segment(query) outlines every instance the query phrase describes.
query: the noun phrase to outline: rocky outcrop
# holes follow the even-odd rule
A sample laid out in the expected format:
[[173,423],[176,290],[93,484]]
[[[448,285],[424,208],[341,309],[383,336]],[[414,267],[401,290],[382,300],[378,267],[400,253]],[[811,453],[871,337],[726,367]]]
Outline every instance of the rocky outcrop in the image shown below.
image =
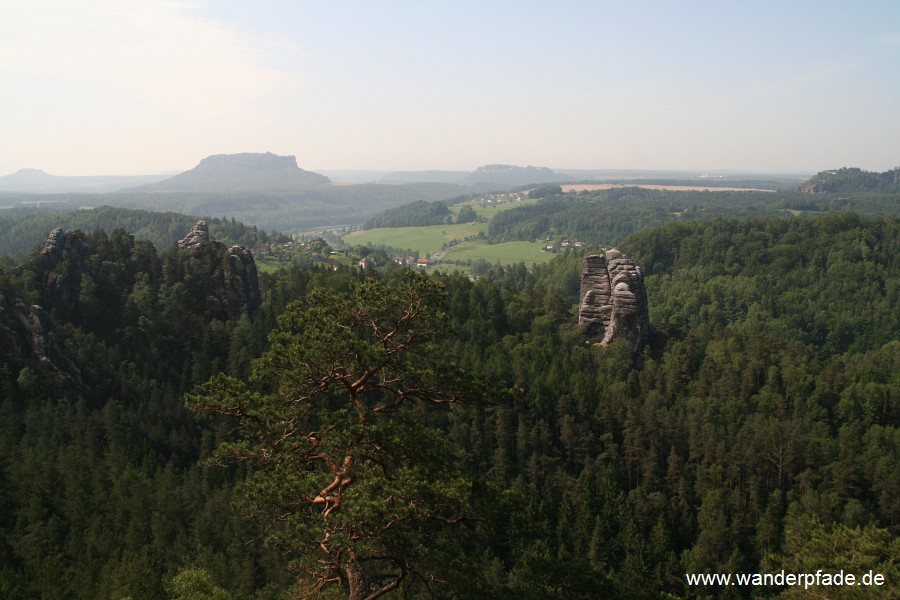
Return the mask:
[[6,296],[0,293],[0,359],[17,371],[26,367],[31,368],[40,379],[41,386],[46,392],[63,397],[75,396],[84,389],[80,372],[77,368],[63,353],[57,345],[52,321],[47,313],[39,305],[30,305],[20,298]]
[[224,258],[220,263],[211,278],[211,288],[207,297],[207,301],[211,311],[226,314],[232,319],[239,318],[242,314],[255,311],[261,304],[261,295],[258,282],[258,274],[254,259],[250,250],[241,246],[233,246],[227,250]]
[[[56,319],[89,325],[95,331],[98,323],[87,324],[85,320],[102,318],[85,309],[100,306],[102,301],[115,304],[116,298],[101,298],[96,290],[101,286],[118,288],[120,294],[128,294],[135,280],[146,274],[153,278],[159,275],[140,272],[140,258],[134,257],[134,237],[123,233],[94,241],[80,233],[57,228],[52,231],[38,252],[27,260],[23,268],[33,271],[41,283],[42,293],[40,302]],[[198,221],[177,245],[174,258],[166,272],[166,285],[181,283],[190,291],[185,308],[205,317],[223,320],[239,318],[242,314],[255,311],[261,305],[257,268],[251,252],[240,245],[230,248],[211,238],[208,225],[205,221]],[[104,272],[103,265],[114,264],[120,266]],[[86,295],[84,285],[90,286]],[[153,270],[152,264],[144,267]]]
[[203,309],[207,316],[220,319],[238,319],[242,314],[255,311],[261,304],[261,296],[258,280],[258,272],[251,251],[243,246],[234,246],[228,248],[223,244],[210,238],[208,227],[206,221],[199,221],[184,238],[177,243],[184,261],[184,272],[190,275],[189,279],[196,295],[202,299]]
[[639,355],[648,344],[654,354],[660,354],[665,345],[666,335],[650,324],[647,298],[643,275],[639,267],[628,257],[616,249],[610,249],[603,255],[592,255],[585,258],[583,263],[579,313],[579,324],[589,339],[605,346],[617,340],[624,340],[630,345],[633,355]]
[[88,259],[92,252],[90,246],[75,232],[57,227],[50,232],[47,239],[41,246],[38,257],[39,265],[37,270],[40,274],[44,297],[42,303],[49,308],[53,308],[57,316],[67,319],[72,317],[76,308],[82,274],[89,272]]
[[90,253],[90,247],[75,233],[70,231],[68,232],[58,226],[49,233],[47,240],[41,245],[40,254],[55,263],[61,261],[68,254],[73,254],[83,259],[87,257]]
[[197,222],[183,239],[177,242],[178,247],[183,248],[193,248],[209,242],[210,240],[208,225],[205,221],[202,220]]

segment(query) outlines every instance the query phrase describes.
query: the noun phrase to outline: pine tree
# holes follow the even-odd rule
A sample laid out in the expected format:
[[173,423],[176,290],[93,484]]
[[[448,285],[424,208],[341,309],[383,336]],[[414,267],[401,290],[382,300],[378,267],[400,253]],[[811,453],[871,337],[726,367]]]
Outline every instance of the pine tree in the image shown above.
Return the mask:
[[222,375],[212,379],[188,400],[195,411],[226,416],[237,421],[237,438],[218,447],[214,461],[251,463],[255,471],[241,487],[244,509],[260,520],[266,541],[295,554],[300,588],[311,594],[335,585],[344,589],[350,599],[376,598],[403,585],[426,585],[443,579],[465,555],[458,550],[444,555],[445,547],[457,544],[459,535],[445,535],[442,529],[470,522],[472,483],[458,472],[463,462],[442,432],[422,421],[422,414],[411,411],[415,404],[439,405],[461,401],[469,393],[441,346],[446,330],[441,284],[434,280],[408,271],[401,282],[391,285],[373,280],[356,285],[350,295],[319,289],[309,295],[306,303],[288,306],[271,338],[271,349],[253,365],[250,384]]

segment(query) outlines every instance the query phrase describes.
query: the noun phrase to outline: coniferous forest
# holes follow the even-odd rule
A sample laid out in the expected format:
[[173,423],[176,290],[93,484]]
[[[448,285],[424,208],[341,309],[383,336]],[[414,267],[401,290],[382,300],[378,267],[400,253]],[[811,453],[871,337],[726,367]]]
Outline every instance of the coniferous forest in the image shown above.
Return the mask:
[[[0,598],[240,598],[796,598],[815,591],[794,587],[688,586],[685,573],[844,572],[882,574],[886,583],[878,588],[829,587],[820,598],[896,598],[900,574],[900,220],[841,211],[816,217],[717,219],[635,230],[618,246],[644,270],[651,321],[669,336],[664,352],[633,357],[625,344],[589,345],[576,323],[582,259],[596,248],[561,255],[546,265],[497,267],[476,280],[458,273],[420,274],[403,268],[365,271],[328,265],[258,274],[259,297],[237,315],[221,309],[225,297],[209,287],[222,270],[215,251],[137,241],[123,230],[70,233],[55,253],[37,250],[21,262],[0,261]],[[27,354],[15,332],[39,322],[43,355]]]

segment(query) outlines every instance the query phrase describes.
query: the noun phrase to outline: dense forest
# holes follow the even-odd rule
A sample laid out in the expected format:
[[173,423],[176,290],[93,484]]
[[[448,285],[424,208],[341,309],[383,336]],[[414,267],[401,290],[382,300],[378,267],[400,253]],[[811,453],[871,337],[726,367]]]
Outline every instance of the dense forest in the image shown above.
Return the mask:
[[610,245],[619,244],[630,232],[677,221],[695,221],[719,218],[779,217],[839,211],[851,211],[874,215],[894,214],[900,201],[900,195],[860,192],[839,197],[832,195],[818,196],[796,192],[712,191],[679,191],[626,187],[564,194],[546,195],[538,203],[519,207],[498,214],[491,220],[488,230],[488,242],[499,243],[514,240],[528,241],[550,237],[568,237],[590,243]]
[[806,193],[820,194],[833,193],[845,194],[864,191],[869,192],[892,193],[900,193],[900,167],[884,172],[871,172],[856,168],[844,168],[819,172],[799,188]]
[[408,227],[438,225],[444,223],[451,214],[446,202],[440,201],[429,202],[420,200],[399,207],[386,210],[371,218],[364,224],[363,229],[369,229],[383,227]]
[[[80,233],[56,264],[38,250],[20,264],[0,258],[0,335],[15,307],[40,304],[54,324],[50,338],[66,361],[5,358],[0,369],[0,594],[4,598],[286,598],[290,597],[519,598],[802,597],[798,588],[687,586],[685,573],[829,572],[880,573],[888,583],[877,589],[829,588],[829,598],[893,597],[900,578],[900,223],[896,216],[849,213],[672,221],[665,215],[724,207],[736,198],[725,192],[654,208],[651,191],[628,189],[620,197],[552,198],[542,202],[572,208],[596,202],[590,222],[576,224],[589,213],[547,211],[548,225],[515,235],[540,236],[552,225],[598,243],[612,239],[644,269],[652,321],[669,335],[664,353],[635,360],[624,345],[589,346],[576,325],[582,254],[568,253],[542,266],[496,268],[475,281],[456,272],[425,276],[401,268],[389,272],[323,267],[259,274],[261,304],[237,318],[221,318],[204,309],[212,257],[168,243],[157,248],[120,231]],[[637,207],[639,218],[619,223],[600,205]]]
[[[23,256],[30,252],[46,238],[48,232],[57,226],[71,231],[75,229],[90,232],[99,229],[109,232],[119,229],[129,232],[138,240],[147,240],[157,248],[170,248],[199,218],[172,212],[155,212],[102,206],[97,208],[58,212],[54,211],[16,208],[0,211],[0,255]],[[287,242],[292,239],[285,234],[270,233],[231,219],[205,217],[213,237],[227,244],[238,244],[256,249],[262,244]]]

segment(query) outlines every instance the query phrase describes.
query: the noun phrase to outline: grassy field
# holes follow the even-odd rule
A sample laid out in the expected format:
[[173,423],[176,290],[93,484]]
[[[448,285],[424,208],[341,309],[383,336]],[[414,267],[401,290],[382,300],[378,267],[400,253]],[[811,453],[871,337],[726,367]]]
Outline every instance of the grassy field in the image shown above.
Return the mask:
[[453,206],[454,213],[455,215],[460,207],[467,205],[471,205],[479,216],[483,217],[489,221],[496,214],[503,211],[518,207],[537,203],[538,199],[526,199],[518,202],[514,202],[506,203],[494,206],[481,207],[478,203],[472,201]]
[[540,251],[544,244],[536,242],[515,241],[491,245],[479,240],[479,241],[464,242],[452,248],[442,260],[446,262],[464,262],[470,260],[475,261],[482,259],[492,264],[508,265],[523,262],[529,266],[535,263],[549,262],[556,254]]
[[[528,265],[551,260],[555,254],[541,252],[542,243],[517,241],[502,244],[490,245],[479,239],[470,239],[487,232],[488,222],[396,228],[381,228],[354,232],[342,238],[349,245],[364,245],[385,246],[416,251],[422,256],[430,256],[433,260],[437,258],[434,268],[460,267],[464,269],[465,265],[455,264],[484,260],[492,264],[508,265],[523,262]],[[463,205],[471,205],[478,215],[488,221],[496,214],[515,207],[536,202],[536,200],[524,200],[491,207],[481,207],[478,203],[468,202],[451,207],[455,215]],[[455,244],[446,249],[446,246],[455,240]]]
[[364,244],[381,245],[417,251],[423,256],[441,251],[443,245],[454,240],[463,240],[467,237],[478,236],[480,232],[487,230],[487,223],[467,223],[469,224],[439,225],[420,227],[382,228],[354,232],[342,238],[344,242],[351,245]]
[[269,273],[269,274],[274,273],[281,269],[288,268],[291,263],[283,263],[272,257],[268,256],[258,256],[254,257],[257,268],[260,272]]

